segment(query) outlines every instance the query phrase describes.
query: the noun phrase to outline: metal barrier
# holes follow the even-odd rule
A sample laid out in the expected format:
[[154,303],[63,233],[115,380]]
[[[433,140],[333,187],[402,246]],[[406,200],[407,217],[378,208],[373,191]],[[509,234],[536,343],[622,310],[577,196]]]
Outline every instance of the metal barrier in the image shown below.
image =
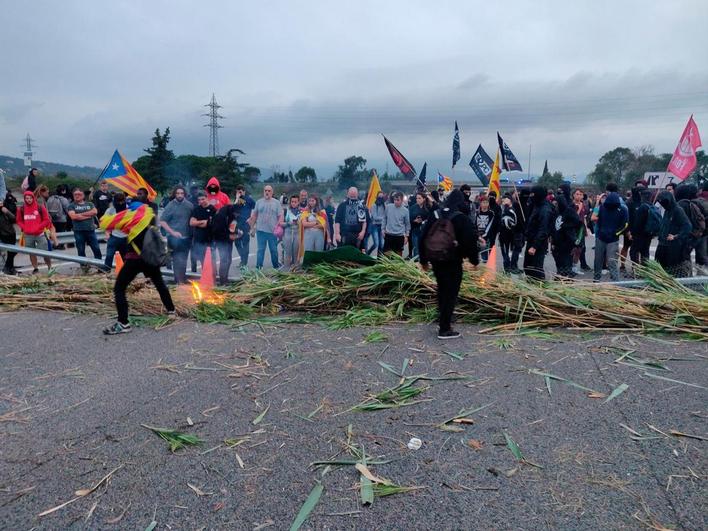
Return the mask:
[[[59,244],[67,245],[65,244],[74,244],[75,240],[73,231],[69,231],[65,232],[58,232],[56,235]],[[96,230],[96,235],[99,242],[106,242],[106,235],[104,230]]]

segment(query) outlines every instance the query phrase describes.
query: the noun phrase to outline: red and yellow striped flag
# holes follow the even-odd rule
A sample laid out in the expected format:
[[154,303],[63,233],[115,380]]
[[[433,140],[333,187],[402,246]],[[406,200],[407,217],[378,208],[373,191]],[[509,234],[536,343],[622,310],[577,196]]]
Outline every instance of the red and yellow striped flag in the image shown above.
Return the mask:
[[116,150],[110,162],[104,171],[101,177],[109,184],[121,190],[131,197],[135,197],[139,188],[145,188],[148,193],[148,199],[153,202],[157,196],[156,192],[120,153]]
[[499,166],[500,154],[498,149],[497,151],[492,171],[489,182],[488,193],[494,191],[498,199],[500,196],[500,175],[501,171]]

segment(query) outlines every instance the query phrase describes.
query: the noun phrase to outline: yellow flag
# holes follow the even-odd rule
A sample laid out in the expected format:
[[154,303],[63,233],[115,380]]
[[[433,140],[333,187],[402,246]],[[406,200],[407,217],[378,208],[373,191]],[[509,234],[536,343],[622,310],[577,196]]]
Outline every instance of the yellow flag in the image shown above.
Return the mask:
[[499,199],[500,196],[500,175],[501,171],[499,165],[499,150],[497,150],[492,172],[489,182],[488,193],[494,191]]
[[375,171],[373,173],[368,191],[366,204],[367,208],[371,208],[371,206],[375,203],[378,193],[382,191],[379,181],[378,177]]

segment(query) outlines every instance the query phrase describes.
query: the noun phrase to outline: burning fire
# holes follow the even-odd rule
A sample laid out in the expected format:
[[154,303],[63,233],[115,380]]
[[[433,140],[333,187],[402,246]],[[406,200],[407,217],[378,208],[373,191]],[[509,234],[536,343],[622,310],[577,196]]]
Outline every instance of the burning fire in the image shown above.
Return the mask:
[[191,290],[193,299],[196,303],[205,302],[212,304],[221,304],[224,300],[224,296],[220,294],[215,293],[209,288],[202,289],[199,283],[195,281],[190,282],[192,286]]

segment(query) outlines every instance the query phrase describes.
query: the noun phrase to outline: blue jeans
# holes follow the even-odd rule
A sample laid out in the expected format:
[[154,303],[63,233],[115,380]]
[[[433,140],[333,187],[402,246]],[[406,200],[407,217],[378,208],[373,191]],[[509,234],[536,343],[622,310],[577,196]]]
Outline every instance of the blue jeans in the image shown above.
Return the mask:
[[372,224],[369,228],[369,234],[372,239],[372,243],[370,247],[365,252],[370,255],[375,250],[377,250],[377,256],[383,253],[384,240],[382,232],[382,225]]
[[276,236],[272,233],[261,231],[256,231],[257,243],[257,259],[256,268],[260,270],[263,266],[265,255],[266,245],[269,247],[272,267],[276,269],[280,267],[278,259],[277,246],[278,242]]
[[243,226],[239,225],[239,229],[243,231],[242,237],[235,240],[235,246],[240,258],[240,267],[245,268],[248,266],[249,253],[250,239],[250,227],[246,222]]
[[107,241],[106,255],[105,262],[106,266],[113,267],[114,254],[118,251],[122,259],[125,259],[125,255],[128,248],[127,239],[126,237],[120,238],[111,235]]
[[95,258],[99,260],[102,259],[102,255],[95,232],[95,230],[75,230],[74,234],[77,251],[78,256],[84,257],[86,256],[85,251],[86,243],[90,247]]
[[409,245],[411,249],[411,253],[412,257],[417,257],[419,254],[419,246],[422,230],[420,229],[411,230],[410,236],[410,240]]

